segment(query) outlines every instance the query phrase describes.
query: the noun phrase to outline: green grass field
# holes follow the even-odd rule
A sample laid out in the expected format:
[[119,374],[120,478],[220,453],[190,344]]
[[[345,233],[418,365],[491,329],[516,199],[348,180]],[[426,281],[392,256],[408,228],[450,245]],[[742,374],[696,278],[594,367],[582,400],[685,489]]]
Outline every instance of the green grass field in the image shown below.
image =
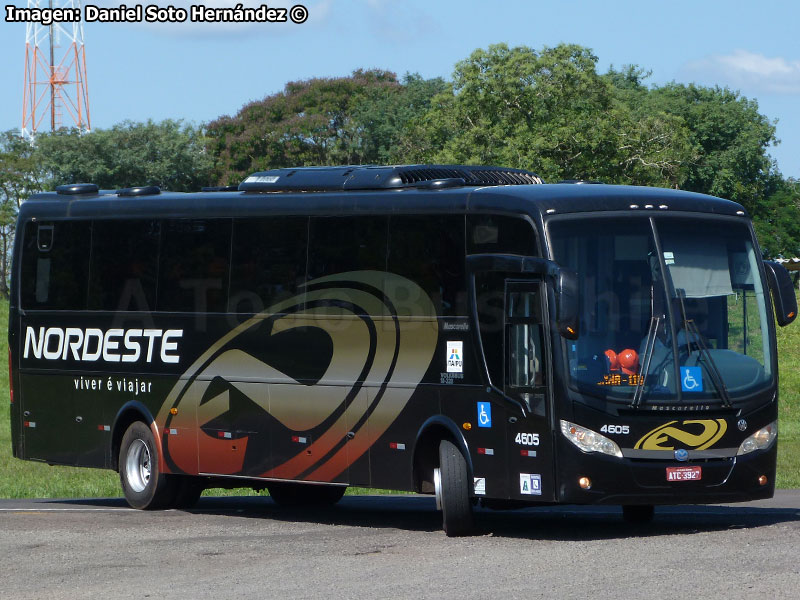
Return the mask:
[[779,425],[777,486],[781,488],[800,488],[800,322],[796,322],[784,328],[777,328],[777,337],[780,381],[779,390]]
[[[117,474],[111,471],[64,467],[51,467],[44,464],[14,459],[11,455],[7,370],[3,369],[0,378],[0,497],[13,498],[115,497],[122,495]],[[778,471],[777,485],[781,488],[800,488],[800,321],[787,327],[778,329],[778,344],[780,368],[780,404]],[[243,495],[254,493],[247,489],[229,490],[214,489],[205,491],[205,495],[219,495],[228,494]],[[0,331],[7,332],[8,303],[0,300]],[[363,491],[357,488],[351,491],[356,493]]]

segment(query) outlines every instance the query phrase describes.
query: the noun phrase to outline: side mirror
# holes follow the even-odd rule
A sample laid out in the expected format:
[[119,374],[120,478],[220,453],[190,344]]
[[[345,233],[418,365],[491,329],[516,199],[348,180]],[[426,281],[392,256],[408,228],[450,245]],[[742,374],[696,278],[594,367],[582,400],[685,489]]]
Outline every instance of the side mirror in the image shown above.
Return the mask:
[[579,337],[579,282],[577,274],[573,271],[560,268],[555,278],[555,288],[557,316],[557,328],[561,336],[567,339],[574,340]]
[[765,270],[775,309],[776,319],[780,327],[787,325],[794,321],[797,315],[797,302],[793,284],[790,276],[787,270],[779,263],[772,261],[764,261]]

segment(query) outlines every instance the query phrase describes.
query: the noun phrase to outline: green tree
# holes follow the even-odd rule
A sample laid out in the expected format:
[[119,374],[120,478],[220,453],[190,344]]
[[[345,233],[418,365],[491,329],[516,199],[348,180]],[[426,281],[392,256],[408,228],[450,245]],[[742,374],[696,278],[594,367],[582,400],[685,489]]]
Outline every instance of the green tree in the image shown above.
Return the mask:
[[617,140],[616,155],[612,160],[619,167],[615,183],[681,188],[686,180],[690,166],[698,157],[699,149],[692,143],[690,130],[682,117],[648,105],[647,100],[652,91],[643,82],[652,74],[635,65],[627,65],[618,71],[612,67],[604,76],[611,86],[615,109],[612,115],[617,122]]
[[166,190],[179,191],[196,190],[211,183],[212,160],[205,148],[206,140],[201,129],[178,121],[166,120],[158,123],[151,121],[143,123],[125,121],[108,129],[98,129],[89,134],[80,135],[77,130],[64,130],[40,135],[36,141],[36,159],[42,167],[51,174],[55,185],[79,182],[93,182],[104,190],[146,185],[157,185]]
[[608,182],[679,185],[683,176],[680,165],[692,155],[681,121],[663,113],[642,115],[633,99],[634,95],[647,92],[640,84],[636,72],[624,94],[611,76],[600,76],[596,70],[597,58],[588,48],[565,43],[539,52],[527,47],[510,48],[503,43],[474,51],[470,57],[456,65],[451,89],[434,97],[431,110],[405,136],[413,154],[423,161],[497,164],[534,170],[551,182],[561,179],[598,179]]
[[421,117],[430,109],[432,97],[448,89],[448,84],[441,78],[424,79],[421,75],[408,73],[403,78],[399,87],[382,89],[378,92],[367,93],[355,107],[353,118],[359,125],[364,145],[368,150],[367,154],[368,162],[383,164],[414,162],[413,158],[405,156],[405,148],[400,146],[403,134],[407,127]]
[[768,148],[775,142],[775,124],[758,112],[758,102],[743,97],[737,92],[724,88],[672,83],[654,88],[640,101],[644,110],[651,113],[658,112],[682,119],[690,133],[689,141],[695,149],[695,157],[687,166],[686,178],[680,186],[684,189],[710,194],[739,202],[754,214],[760,211],[758,204],[777,190],[780,180],[774,160],[769,157]]
[[782,256],[788,258],[800,256],[800,184],[790,180],[780,182],[777,186],[777,190],[757,204],[751,214],[761,249],[764,255],[771,258]]
[[282,167],[337,164],[361,164],[385,162],[394,155],[397,142],[406,123],[428,109],[430,97],[446,86],[441,79],[425,80],[417,75],[407,75],[401,83],[393,73],[380,70],[357,70],[350,77],[312,79],[288,83],[283,91],[244,106],[234,117],[224,116],[210,123],[208,127],[217,178],[220,183],[236,183],[253,171]]
[[47,184],[45,173],[35,158],[33,148],[30,143],[20,137],[18,131],[10,130],[0,134],[0,295],[8,298],[8,282],[18,206],[31,194],[44,189]]

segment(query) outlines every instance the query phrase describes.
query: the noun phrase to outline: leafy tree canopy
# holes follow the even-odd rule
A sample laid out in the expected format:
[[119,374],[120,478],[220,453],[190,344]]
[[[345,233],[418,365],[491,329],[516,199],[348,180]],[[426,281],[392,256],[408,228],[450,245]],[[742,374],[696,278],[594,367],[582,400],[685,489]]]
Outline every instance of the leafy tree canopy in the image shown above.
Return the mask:
[[678,186],[684,178],[683,165],[693,154],[681,118],[658,111],[644,115],[635,96],[647,90],[640,84],[641,73],[634,68],[628,72],[602,76],[596,72],[597,58],[588,48],[566,43],[539,52],[527,47],[510,48],[503,43],[474,51],[470,57],[456,65],[451,88],[433,99],[432,108],[419,123],[408,131],[407,139],[415,141],[411,151],[426,161],[501,164],[535,171],[550,181],[565,179],[597,179],[611,183],[631,183]]
[[45,176],[34,156],[34,151],[31,145],[20,137],[17,131],[12,130],[0,133],[0,296],[8,297],[8,279],[12,254],[11,250],[15,231],[17,211],[22,201],[33,192],[43,189],[45,182]]
[[762,252],[768,257],[775,257],[782,256],[787,258],[800,256],[800,184],[790,181],[778,182],[776,191],[759,202],[751,215]]
[[356,70],[350,77],[320,78],[288,83],[283,91],[244,106],[234,117],[224,116],[208,124],[208,133],[212,140],[212,151],[216,159],[216,175],[221,183],[238,183],[249,172],[281,167],[334,164],[361,164],[385,162],[391,159],[394,147],[405,124],[427,110],[431,96],[446,86],[441,79],[424,80],[418,75],[408,75],[400,82],[392,72],[380,70]]
[[718,87],[704,87],[672,83],[651,89],[642,100],[644,110],[663,112],[681,118],[689,132],[689,141],[693,147],[696,156],[687,166],[687,176],[681,188],[710,194],[740,202],[751,210],[755,208],[754,203],[777,190],[777,185],[780,180],[775,163],[767,154],[769,146],[776,143],[774,122],[759,113],[757,101],[744,98],[737,92]]
[[37,136],[35,158],[41,167],[51,174],[53,185],[80,182],[95,182],[102,190],[147,185],[159,185],[162,189],[175,191],[196,190],[211,183],[212,158],[207,154],[202,130],[179,121],[166,120],[158,123],[151,121],[143,123],[125,121],[108,129],[99,129],[81,136],[77,130],[62,130]]
[[10,130],[0,134],[0,204],[9,204],[17,206],[31,193],[42,190],[46,184],[46,175],[35,154],[33,146],[27,141],[20,137],[18,131]]

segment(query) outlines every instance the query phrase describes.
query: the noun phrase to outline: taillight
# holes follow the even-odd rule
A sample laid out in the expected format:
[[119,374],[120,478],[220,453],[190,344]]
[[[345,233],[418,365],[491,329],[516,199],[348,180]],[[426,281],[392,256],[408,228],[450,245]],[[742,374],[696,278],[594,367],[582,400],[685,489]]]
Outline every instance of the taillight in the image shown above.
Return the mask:
[[11,350],[9,347],[8,353],[9,375],[9,381],[10,403],[13,404],[14,402],[13,381],[12,358]]

